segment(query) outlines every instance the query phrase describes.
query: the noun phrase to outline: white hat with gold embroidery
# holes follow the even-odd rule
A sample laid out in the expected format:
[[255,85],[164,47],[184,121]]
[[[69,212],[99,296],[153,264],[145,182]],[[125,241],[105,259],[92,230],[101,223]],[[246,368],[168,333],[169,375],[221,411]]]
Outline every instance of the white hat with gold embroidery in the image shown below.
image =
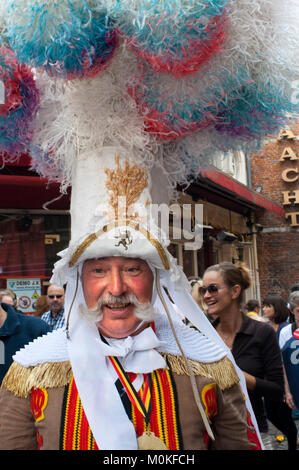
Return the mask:
[[153,267],[171,270],[173,277],[177,279],[181,278],[176,261],[166,249],[169,242],[168,235],[159,224],[158,217],[161,204],[169,205],[169,190],[167,177],[159,167],[154,167],[149,171],[136,155],[130,154],[122,147],[110,146],[79,155],[76,162],[72,185],[71,210],[71,239],[68,249],[61,253],[63,259],[56,264],[54,272],[55,282],[62,284],[68,280],[68,270],[87,259],[96,258],[107,256],[123,256],[146,259]]

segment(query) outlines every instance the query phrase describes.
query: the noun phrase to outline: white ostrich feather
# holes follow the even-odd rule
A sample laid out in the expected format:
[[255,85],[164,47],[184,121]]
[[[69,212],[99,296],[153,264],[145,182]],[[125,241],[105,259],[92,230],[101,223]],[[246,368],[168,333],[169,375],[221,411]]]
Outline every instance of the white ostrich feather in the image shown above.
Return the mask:
[[[128,77],[130,77],[131,71],[136,69],[136,58],[128,54],[122,54],[125,50],[121,48],[112,60],[111,65],[105,72],[92,79],[78,80],[67,82],[48,80],[47,90],[44,94],[40,110],[37,117],[33,145],[38,147],[46,154],[51,152],[51,159],[65,186],[71,183],[73,169],[76,158],[79,153],[104,146],[115,145],[119,144],[129,151],[133,148],[139,151],[141,161],[145,161],[150,168],[153,161],[155,152],[155,141],[143,130],[143,122],[138,114],[135,102],[128,93]],[[44,75],[41,82],[41,90],[45,89]]]
[[[94,78],[67,82],[47,80],[47,84],[41,80],[42,101],[36,121],[33,145],[50,158],[52,168],[48,178],[59,176],[64,190],[71,183],[74,165],[78,153],[108,145],[121,145],[129,151],[133,149],[150,169],[155,160],[168,175],[170,188],[188,180],[188,175],[196,173],[200,165],[204,163],[205,152],[236,150],[244,146],[244,140],[236,136],[228,137],[215,131],[212,125],[207,129],[201,129],[191,135],[166,144],[156,140],[155,136],[144,131],[143,119],[149,108],[138,109],[135,102],[128,92],[128,86],[138,85],[141,92],[157,93],[170,108],[177,105],[198,106],[204,111],[212,104],[216,107],[230,98],[230,94],[236,90],[226,90],[223,78],[226,74],[233,79],[237,90],[242,81],[238,74],[240,69],[256,84],[258,91],[270,83],[284,99],[291,99],[292,83],[299,77],[298,50],[298,0],[286,0],[282,3],[277,0],[239,0],[232,3],[229,12],[230,24],[228,38],[220,54],[216,54],[194,75],[183,78],[176,78],[169,74],[153,72],[147,67],[148,82],[139,79],[138,59],[122,43],[106,71]],[[128,7],[128,17],[138,25],[139,1],[122,2],[122,8]],[[115,0],[110,0],[105,5],[109,14],[115,6]],[[181,1],[181,7],[192,8],[192,2]]]

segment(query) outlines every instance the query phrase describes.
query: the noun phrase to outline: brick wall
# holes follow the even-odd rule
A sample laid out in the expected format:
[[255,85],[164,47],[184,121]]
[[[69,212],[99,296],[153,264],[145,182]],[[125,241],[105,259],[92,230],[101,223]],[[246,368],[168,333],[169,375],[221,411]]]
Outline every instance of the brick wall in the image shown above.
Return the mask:
[[[299,281],[299,227],[290,227],[290,220],[266,211],[259,210],[256,215],[256,222],[262,224],[265,229],[257,237],[257,245],[261,296],[262,300],[269,292],[281,295],[286,299],[288,298],[290,287]],[[281,205],[283,201],[282,191],[290,191],[299,190],[299,179],[292,183],[283,181],[281,172],[287,168],[295,168],[299,171],[299,140],[276,141],[278,136],[274,136],[257,155],[253,155],[251,159],[252,173],[252,185],[254,190],[260,186],[262,195]],[[283,161],[279,160],[286,147],[292,148],[298,159],[293,161],[288,159]],[[284,206],[285,213],[294,212],[299,212],[299,204],[289,206]],[[299,123],[290,127],[295,136],[299,136]],[[289,176],[294,177],[296,173],[292,172]]]

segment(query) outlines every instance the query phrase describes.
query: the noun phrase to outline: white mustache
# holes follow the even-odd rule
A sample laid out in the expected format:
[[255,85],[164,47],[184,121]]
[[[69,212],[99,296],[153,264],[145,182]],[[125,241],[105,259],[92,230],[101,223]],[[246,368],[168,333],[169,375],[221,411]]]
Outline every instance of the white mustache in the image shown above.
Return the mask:
[[97,306],[93,308],[89,308],[85,306],[81,305],[80,308],[80,312],[84,318],[97,322],[102,320],[103,315],[102,308],[103,305],[120,305],[133,304],[135,308],[134,309],[134,313],[137,318],[141,320],[152,321],[156,318],[156,313],[151,303],[152,302],[141,303],[134,294],[126,294],[119,296],[115,296],[111,294],[105,294],[98,299]]
[[103,296],[99,298],[98,303],[98,307],[102,308],[102,305],[126,304],[132,304],[136,306],[140,304],[140,303],[137,298],[134,294],[130,294],[118,296],[115,296],[111,294],[104,294]]

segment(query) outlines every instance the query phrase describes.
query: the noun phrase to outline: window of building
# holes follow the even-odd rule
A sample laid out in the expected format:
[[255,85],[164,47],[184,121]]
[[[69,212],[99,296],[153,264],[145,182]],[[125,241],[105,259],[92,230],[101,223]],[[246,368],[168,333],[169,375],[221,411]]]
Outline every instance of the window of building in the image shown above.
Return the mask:
[[68,246],[70,235],[70,219],[68,214],[51,214],[47,215],[43,214],[27,213],[2,213],[0,216],[0,288],[9,288],[14,291],[21,301],[20,308],[24,313],[32,313],[33,309],[34,299],[46,292],[55,262],[59,260],[59,256],[57,254]]

